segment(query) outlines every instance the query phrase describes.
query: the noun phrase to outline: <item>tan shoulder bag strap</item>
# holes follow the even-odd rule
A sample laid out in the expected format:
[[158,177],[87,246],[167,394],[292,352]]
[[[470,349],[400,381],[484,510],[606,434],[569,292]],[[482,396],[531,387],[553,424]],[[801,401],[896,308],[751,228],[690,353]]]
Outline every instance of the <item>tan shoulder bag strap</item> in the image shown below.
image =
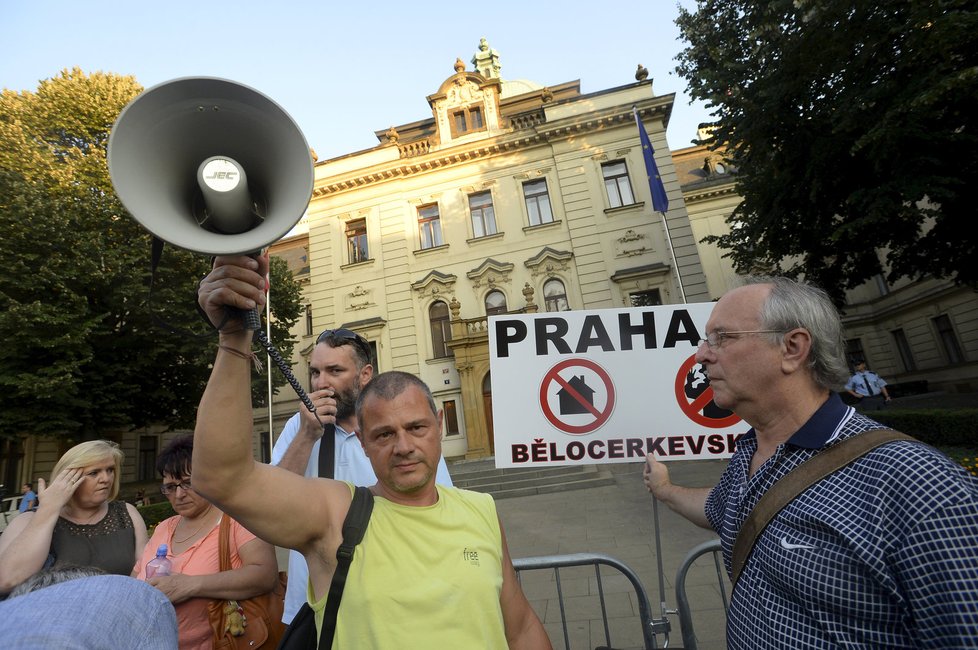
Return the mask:
[[229,537],[230,529],[230,520],[226,514],[222,514],[220,522],[219,537],[219,561],[220,571],[226,571],[231,570],[230,547]]
[[742,526],[735,541],[732,554],[732,583],[734,587],[757,539],[772,519],[797,496],[819,480],[844,467],[882,444],[898,440],[916,441],[916,439],[891,429],[877,429],[856,435],[830,447],[801,464],[776,482],[759,500]]

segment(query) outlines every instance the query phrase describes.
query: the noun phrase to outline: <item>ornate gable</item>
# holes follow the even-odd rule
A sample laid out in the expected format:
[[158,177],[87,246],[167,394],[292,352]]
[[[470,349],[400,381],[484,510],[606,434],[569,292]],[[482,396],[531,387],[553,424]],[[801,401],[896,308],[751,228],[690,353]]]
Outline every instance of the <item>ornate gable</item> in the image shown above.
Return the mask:
[[465,70],[465,64],[458,58],[455,63],[456,73],[443,82],[438,91],[427,98],[436,124],[436,139],[442,146],[457,140],[479,134],[486,136],[496,136],[500,131],[500,121],[499,100],[501,81],[497,78],[488,79],[478,72]]
[[511,282],[511,274],[515,264],[500,262],[491,258],[487,258],[480,266],[466,273],[467,277],[472,281],[473,288],[479,288],[484,284],[489,287],[493,288],[502,282],[508,283]]
[[446,274],[433,269],[425,277],[418,281],[411,284],[412,289],[419,293],[422,296],[436,296],[451,293],[457,278],[454,274]]
[[559,251],[545,246],[539,253],[532,258],[523,263],[531,272],[532,277],[536,277],[542,274],[548,276],[552,276],[556,272],[566,272],[570,261],[573,257],[573,253],[569,251]]

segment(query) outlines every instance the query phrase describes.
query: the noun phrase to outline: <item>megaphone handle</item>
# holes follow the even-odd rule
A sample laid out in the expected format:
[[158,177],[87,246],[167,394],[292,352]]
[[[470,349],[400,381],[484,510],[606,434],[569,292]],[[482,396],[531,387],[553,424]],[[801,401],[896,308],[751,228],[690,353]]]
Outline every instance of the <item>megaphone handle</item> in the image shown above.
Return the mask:
[[257,308],[249,310],[237,310],[242,318],[244,330],[261,331],[261,324],[260,315]]

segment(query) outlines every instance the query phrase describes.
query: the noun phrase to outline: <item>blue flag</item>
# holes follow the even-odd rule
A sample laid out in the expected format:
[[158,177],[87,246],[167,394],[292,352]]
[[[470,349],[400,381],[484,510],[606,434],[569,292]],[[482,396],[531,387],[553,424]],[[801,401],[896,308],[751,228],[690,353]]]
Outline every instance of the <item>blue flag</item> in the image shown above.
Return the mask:
[[668,209],[668,198],[654,158],[654,150],[650,142],[649,137],[643,124],[639,118],[637,111],[633,109],[640,136],[647,175],[652,198],[653,209],[664,214]]

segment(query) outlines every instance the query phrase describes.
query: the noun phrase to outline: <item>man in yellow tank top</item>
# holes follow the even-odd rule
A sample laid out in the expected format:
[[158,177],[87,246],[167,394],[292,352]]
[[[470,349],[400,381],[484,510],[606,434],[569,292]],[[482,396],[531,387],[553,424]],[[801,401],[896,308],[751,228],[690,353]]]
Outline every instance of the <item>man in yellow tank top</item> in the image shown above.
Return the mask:
[[[390,371],[376,376],[363,390],[356,403],[360,441],[379,481],[371,488],[375,505],[364,539],[356,549],[338,615],[333,648],[379,649],[398,648],[500,648],[546,650],[553,647],[519,585],[491,496],[435,485],[436,470],[441,454],[441,416],[425,383],[410,374]],[[307,478],[278,467],[256,462],[253,457],[250,377],[252,332],[243,329],[240,321],[232,317],[222,325],[217,356],[198,411],[193,460],[195,489],[267,542],[303,553],[309,568],[309,596],[319,627],[353,490],[352,484],[320,478]],[[217,256],[212,272],[199,284],[198,302],[213,324],[224,321],[226,308],[263,308],[267,257]]]

